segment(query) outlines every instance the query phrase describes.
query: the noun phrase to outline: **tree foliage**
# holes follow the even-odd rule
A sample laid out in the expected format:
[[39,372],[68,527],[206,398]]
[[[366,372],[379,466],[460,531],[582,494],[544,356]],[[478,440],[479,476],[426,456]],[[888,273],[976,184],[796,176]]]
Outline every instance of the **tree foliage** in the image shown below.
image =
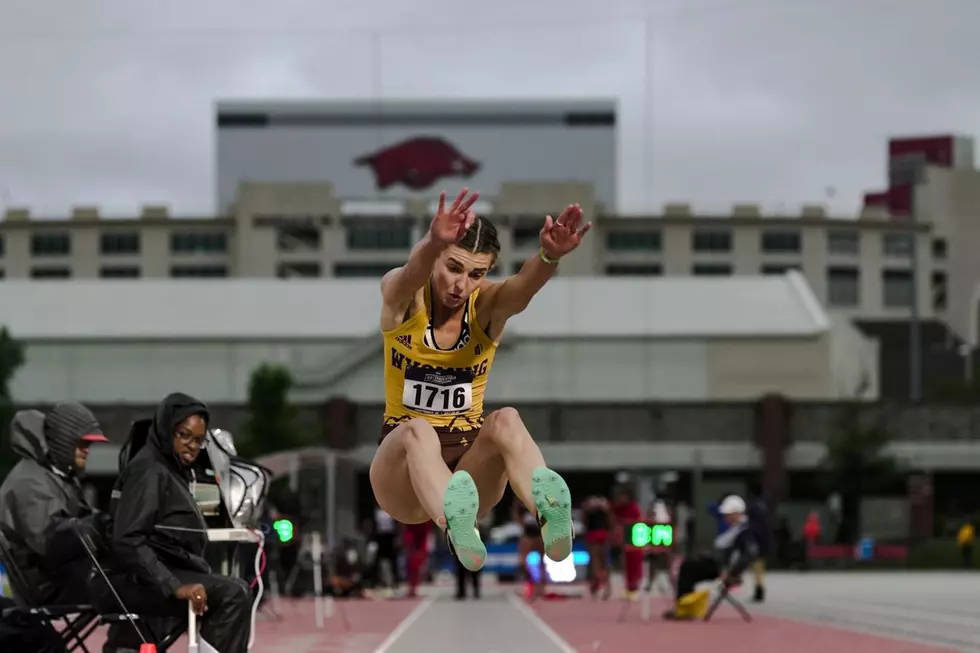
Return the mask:
[[886,412],[879,408],[866,408],[860,405],[845,407],[837,428],[831,435],[827,443],[827,450],[822,466],[827,471],[828,491],[840,493],[842,506],[843,539],[852,542],[859,533],[860,525],[860,501],[866,495],[887,491],[905,476],[904,464],[886,450],[893,439]]
[[23,345],[12,337],[6,327],[0,327],[0,480],[4,477],[17,459],[10,446],[10,424],[15,411],[10,389],[10,385],[16,372],[24,364],[24,350]]
[[294,384],[289,369],[278,365],[264,364],[254,370],[250,379],[248,395],[248,416],[245,428],[245,439],[236,445],[243,456],[253,458],[269,453],[300,447],[306,445],[306,439],[297,419],[297,411],[289,402],[289,392]]

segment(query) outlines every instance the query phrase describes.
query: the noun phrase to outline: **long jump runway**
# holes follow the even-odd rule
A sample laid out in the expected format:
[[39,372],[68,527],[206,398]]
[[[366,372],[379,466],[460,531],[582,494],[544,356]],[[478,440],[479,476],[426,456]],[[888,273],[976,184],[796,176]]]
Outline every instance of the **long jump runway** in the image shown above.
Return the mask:
[[[930,573],[847,573],[772,574],[768,581],[768,602],[761,606],[747,604],[755,619],[747,624],[728,606],[722,605],[711,622],[666,623],[659,616],[670,605],[666,597],[654,595],[649,603],[650,621],[642,620],[640,605],[631,604],[622,621],[623,602],[615,599],[604,602],[583,598],[527,603],[516,595],[516,588],[487,583],[482,601],[454,602],[450,587],[427,588],[424,600],[369,600],[340,603],[321,629],[316,628],[312,600],[283,601],[278,618],[265,613],[258,623],[255,653],[597,653],[631,653],[635,651],[705,653],[723,650],[727,653],[825,653],[943,653],[977,651],[980,644],[980,573]],[[97,637],[89,641],[93,652],[99,650]],[[187,647],[179,643],[170,651],[179,653]]]

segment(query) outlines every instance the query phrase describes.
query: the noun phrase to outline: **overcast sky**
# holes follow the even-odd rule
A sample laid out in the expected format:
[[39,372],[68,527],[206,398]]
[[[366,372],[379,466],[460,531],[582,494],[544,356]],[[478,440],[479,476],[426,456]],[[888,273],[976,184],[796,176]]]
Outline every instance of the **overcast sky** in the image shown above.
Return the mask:
[[614,97],[621,100],[619,194],[621,211],[636,212],[671,201],[688,201],[703,209],[727,209],[733,202],[756,201],[771,209],[797,210],[801,203],[824,201],[840,214],[856,213],[863,189],[883,186],[888,135],[955,132],[980,136],[980,0],[581,0],[481,0],[254,1],[250,0],[121,0],[117,2],[46,0],[0,0],[0,205],[28,205],[37,213],[63,217],[72,204],[97,204],[114,214],[132,213],[142,203],[167,203],[178,214],[209,214],[213,205],[213,102],[218,99],[292,98],[297,99]]

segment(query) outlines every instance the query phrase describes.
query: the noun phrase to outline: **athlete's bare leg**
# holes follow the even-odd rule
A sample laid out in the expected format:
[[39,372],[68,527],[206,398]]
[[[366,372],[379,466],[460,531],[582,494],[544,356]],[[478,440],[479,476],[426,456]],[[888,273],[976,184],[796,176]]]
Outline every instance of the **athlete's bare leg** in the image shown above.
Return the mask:
[[452,474],[442,458],[440,441],[433,427],[421,419],[413,419],[398,426],[382,440],[370,467],[370,478],[376,499],[381,507],[397,521],[408,524],[421,523],[430,519],[441,528],[445,529],[446,521],[444,515],[444,496]]
[[481,496],[496,497],[494,504],[502,497],[504,486],[500,482],[509,482],[515,493],[532,514],[536,514],[535,500],[532,491],[532,476],[535,469],[545,467],[543,455],[524,425],[516,409],[507,407],[493,412],[487,416],[471,451],[466,452],[456,469],[464,469],[472,475],[480,490]]
[[481,499],[481,513],[499,501],[504,491],[504,482],[508,481],[516,494],[532,514],[537,515],[543,505],[550,506],[551,515],[543,514],[553,522],[545,537],[549,557],[557,561],[563,560],[571,551],[571,533],[570,498],[564,482],[556,473],[546,469],[543,455],[524,425],[517,411],[512,408],[503,408],[488,415],[472,448],[460,460],[457,469],[469,472],[477,486]]
[[384,438],[376,453],[370,469],[370,477],[375,496],[380,506],[396,520],[405,523],[420,523],[430,519],[443,530],[447,531],[455,553],[465,567],[473,572],[481,569],[486,559],[486,549],[476,527],[479,504],[478,488],[470,475],[464,471],[450,472],[442,456],[442,448],[437,434],[431,425],[421,419],[412,419],[396,428]]

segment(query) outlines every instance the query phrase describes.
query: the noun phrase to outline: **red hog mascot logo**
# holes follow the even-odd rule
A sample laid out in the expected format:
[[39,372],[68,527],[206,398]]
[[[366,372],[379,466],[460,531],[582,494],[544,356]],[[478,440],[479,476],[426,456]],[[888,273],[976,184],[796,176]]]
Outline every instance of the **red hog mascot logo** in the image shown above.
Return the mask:
[[401,184],[412,190],[424,190],[429,188],[442,178],[453,177],[469,178],[479,170],[480,164],[463,154],[453,145],[441,137],[415,137],[387,147],[368,155],[357,158],[353,163],[357,166],[369,166],[373,172],[377,188],[383,191],[394,185]]

